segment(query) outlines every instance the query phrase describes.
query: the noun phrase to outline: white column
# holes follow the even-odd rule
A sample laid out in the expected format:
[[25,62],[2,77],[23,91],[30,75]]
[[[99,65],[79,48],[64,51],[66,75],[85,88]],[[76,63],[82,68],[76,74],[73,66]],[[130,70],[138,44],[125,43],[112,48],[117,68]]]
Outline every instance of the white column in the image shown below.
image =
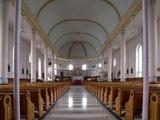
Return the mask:
[[100,64],[101,62],[101,67],[102,77],[102,81],[106,80],[104,78],[104,72],[103,74],[104,70],[104,54],[103,52],[101,61]]
[[152,81],[156,81],[157,71],[157,25],[158,27],[157,22],[157,17],[156,4],[156,0],[150,0],[148,3],[148,27],[149,41],[149,45],[148,43],[149,47],[149,79],[150,83]]
[[108,81],[112,81],[112,50],[111,45],[108,50]]
[[36,34],[34,30],[32,32],[31,45],[31,82],[36,82]]
[[145,0],[141,1],[143,2],[143,80],[144,78],[143,83],[143,105],[142,120],[148,120],[148,107],[149,101],[148,103],[149,99],[149,82],[148,84],[149,78],[148,80],[149,76],[149,52],[148,48],[149,48],[148,46],[149,42],[149,38],[148,27],[149,29],[148,20],[148,5],[147,5],[149,1],[150,0]]
[[56,58],[56,62],[57,68],[56,69],[57,71],[57,75],[59,75],[61,74],[58,74],[59,70],[58,72],[59,62],[59,60],[57,56]]
[[45,43],[44,54],[44,81],[48,81],[48,47]]
[[120,63],[121,75],[121,82],[125,82],[126,74],[126,44],[125,31],[122,31],[121,36],[122,36],[121,43],[121,48],[120,57],[120,61],[121,65]]
[[54,79],[54,54],[52,52],[52,82]]
[[27,64],[28,60],[27,51],[27,46],[25,41],[25,45],[24,56],[24,78],[27,78],[26,69],[27,71]]
[[0,83],[7,83],[8,81],[7,76],[8,78],[8,37],[9,21],[8,15],[9,9],[9,1],[7,0],[0,0]]
[[15,120],[20,120],[20,86],[19,82],[20,78],[20,64],[19,66],[20,60],[20,40],[21,36],[20,38],[21,24],[21,0],[15,0],[15,20],[14,27],[15,25],[14,38],[14,85],[13,83],[14,89],[14,114],[15,112],[14,117]]

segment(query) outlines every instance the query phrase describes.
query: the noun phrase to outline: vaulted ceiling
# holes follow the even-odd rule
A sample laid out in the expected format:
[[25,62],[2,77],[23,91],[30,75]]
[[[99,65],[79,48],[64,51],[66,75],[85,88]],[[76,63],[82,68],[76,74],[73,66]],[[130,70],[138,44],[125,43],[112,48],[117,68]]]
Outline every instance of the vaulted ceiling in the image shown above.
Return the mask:
[[115,28],[133,2],[135,0],[24,0],[26,4],[29,8],[34,16],[37,20],[56,48],[59,52],[60,56],[63,58],[70,58],[74,59],[85,58],[94,58],[97,54],[101,47],[107,39],[108,37]]

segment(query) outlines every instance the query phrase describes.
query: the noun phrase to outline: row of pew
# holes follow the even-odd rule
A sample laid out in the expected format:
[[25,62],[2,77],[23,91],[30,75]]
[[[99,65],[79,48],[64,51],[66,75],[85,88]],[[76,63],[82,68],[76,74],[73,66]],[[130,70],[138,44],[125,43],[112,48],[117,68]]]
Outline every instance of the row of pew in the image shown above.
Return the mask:
[[[70,87],[70,83],[68,82],[58,82],[60,83],[52,82],[44,83],[30,83],[20,84],[20,113],[21,119],[28,120],[30,120],[41,119],[56,102],[69,88]],[[0,85],[0,120],[14,120],[14,114],[15,116],[14,109],[14,97],[13,84],[6,84],[4,85]]]
[[[99,101],[103,104],[113,113],[120,119],[131,120],[140,119],[142,118],[142,114],[143,94],[143,85],[142,83],[138,83],[122,82],[124,83],[118,82],[86,82],[85,85],[86,89],[99,99]],[[149,89],[149,108],[148,115],[149,120],[160,120],[160,84],[150,84]]]

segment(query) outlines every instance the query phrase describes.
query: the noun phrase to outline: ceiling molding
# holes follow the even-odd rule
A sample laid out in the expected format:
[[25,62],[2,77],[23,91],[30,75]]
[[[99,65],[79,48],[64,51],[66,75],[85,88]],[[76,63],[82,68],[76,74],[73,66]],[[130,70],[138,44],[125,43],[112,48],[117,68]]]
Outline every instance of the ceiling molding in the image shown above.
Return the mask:
[[82,22],[87,22],[92,23],[97,25],[103,29],[106,35],[106,39],[108,36],[108,32],[104,26],[97,22],[92,20],[86,19],[66,19],[59,21],[59,22],[52,26],[48,33],[48,35],[49,37],[52,32],[57,26],[66,22],[77,22],[75,21]]
[[118,9],[111,1],[107,0],[100,0],[108,4],[114,9],[118,16],[119,20],[121,20],[121,15]]
[[68,56],[67,56],[69,59],[71,52],[71,51],[75,44],[75,43],[74,41],[70,48],[68,52]]
[[[95,61],[96,63],[97,59],[98,58],[91,58],[93,59],[83,59],[79,60],[75,59],[69,59],[69,61],[76,61],[74,60],[79,61],[83,61],[81,62],[85,61],[84,62],[87,60],[89,61],[87,62],[91,61]],[[64,59],[65,58],[62,58],[58,57],[60,58],[56,58],[60,61],[68,62],[68,58]]]
[[[80,41],[78,42],[83,43],[84,46],[84,43],[87,44],[93,48],[96,52],[97,54],[98,51],[96,47],[90,43],[86,41]],[[86,47],[85,46],[85,48],[86,48]]]
[[96,52],[97,54],[98,52],[98,51],[96,47],[90,43],[86,41],[71,41],[67,42],[62,45],[61,46],[58,51],[59,51],[59,54],[61,50],[66,44],[73,43],[77,44],[78,43],[85,43],[91,46]]
[[88,56],[86,48],[83,43],[82,41],[80,44],[84,50],[86,58]]
[[97,41],[100,46],[102,45],[100,40],[94,35],[90,33],[78,32],[69,32],[71,33],[66,33],[57,38],[54,43],[56,47],[56,45],[57,43],[62,40],[62,38],[67,36],[70,35],[75,35],[73,34],[80,35],[85,35],[89,36],[93,38]]
[[[43,10],[50,4],[53,2],[57,1],[55,0],[47,0],[39,9],[36,16],[36,18],[37,20]],[[102,1],[109,5],[116,13],[119,19],[120,20],[121,20],[121,16],[119,11],[115,5],[111,2],[108,0],[100,0]]]
[[58,58],[65,59],[69,60],[67,59],[72,60],[86,60],[84,61],[89,60],[96,60],[98,58],[94,57],[77,57],[79,56],[75,57],[67,57],[61,56]]
[[116,27],[109,36],[108,38],[103,45],[100,51],[99,52],[97,57],[100,56],[109,45],[116,37],[118,35],[122,32],[131,21],[133,19],[133,15],[135,16],[141,11],[142,7],[142,0],[134,0],[134,1],[130,7],[122,18],[118,25]]

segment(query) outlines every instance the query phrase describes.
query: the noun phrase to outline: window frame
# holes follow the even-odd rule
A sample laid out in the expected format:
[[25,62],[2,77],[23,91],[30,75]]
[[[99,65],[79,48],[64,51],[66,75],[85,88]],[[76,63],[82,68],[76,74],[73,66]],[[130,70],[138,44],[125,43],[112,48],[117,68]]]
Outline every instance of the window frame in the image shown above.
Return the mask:
[[135,68],[136,77],[142,77],[143,75],[143,71],[142,67],[143,61],[142,63],[143,55],[143,48],[141,44],[137,44],[135,52],[135,66],[136,70]]

